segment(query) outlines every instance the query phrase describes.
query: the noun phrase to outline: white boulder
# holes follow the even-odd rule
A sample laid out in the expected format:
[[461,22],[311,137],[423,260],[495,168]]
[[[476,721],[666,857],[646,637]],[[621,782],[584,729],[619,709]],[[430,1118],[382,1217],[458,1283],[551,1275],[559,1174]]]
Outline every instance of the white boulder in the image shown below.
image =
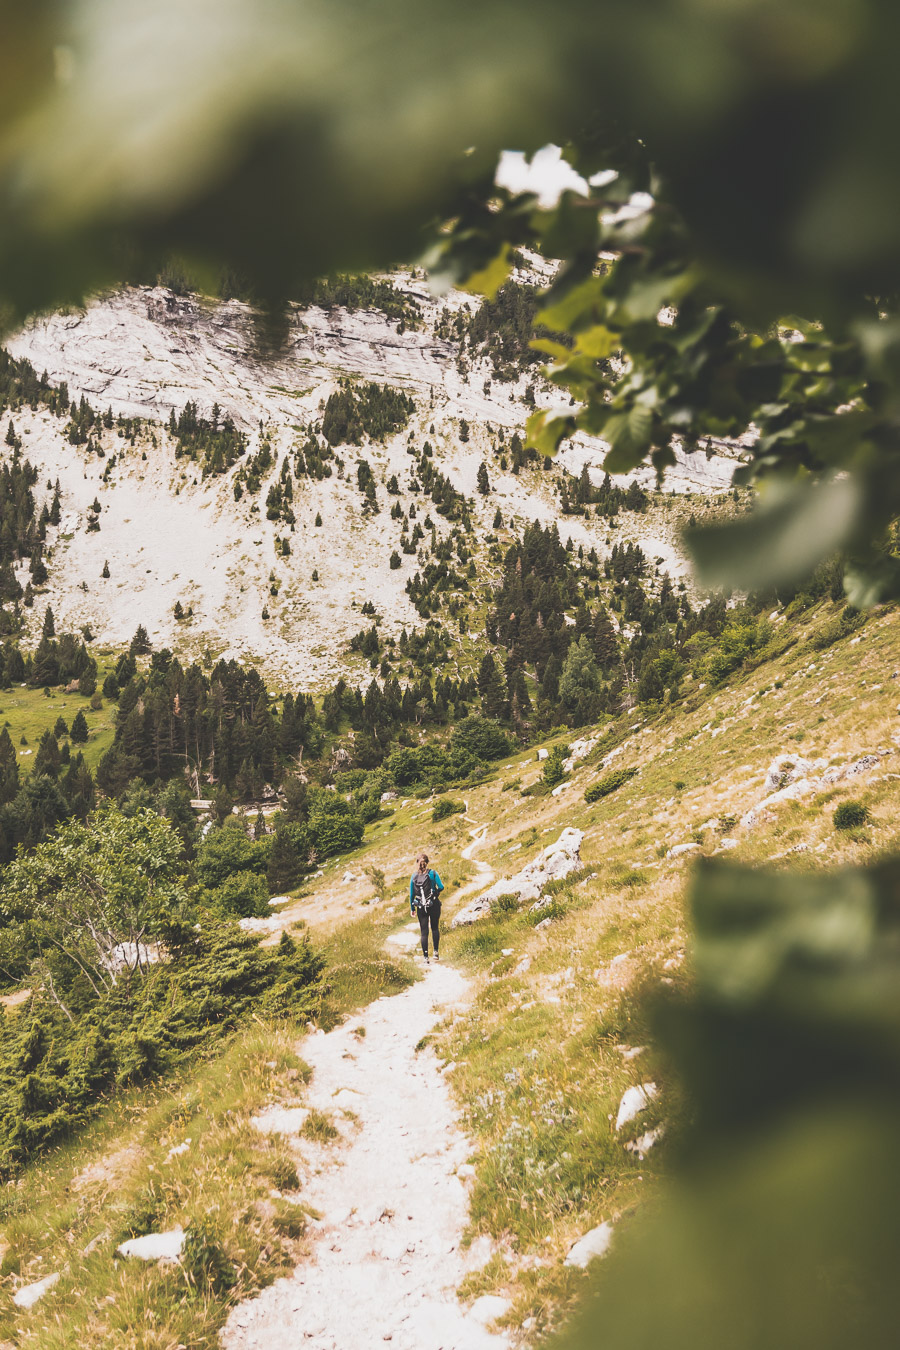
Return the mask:
[[576,741],[571,745],[569,755],[563,762],[563,768],[568,772],[572,772],[577,762],[586,758],[597,744],[597,738],[584,738]]
[[152,1233],[130,1239],[120,1244],[117,1250],[117,1255],[148,1261],[160,1261],[173,1264],[178,1262],[183,1248],[185,1234],[181,1226],[161,1233]]
[[630,1087],[624,1093],[619,1106],[614,1128],[617,1133],[626,1125],[646,1110],[650,1103],[658,1094],[658,1086],[652,1082],[648,1082]]
[[132,942],[122,942],[113,947],[104,962],[105,968],[114,976],[119,974],[125,970],[131,970],[159,962],[161,953],[158,945]]
[[574,1244],[565,1259],[564,1264],[571,1267],[586,1268],[592,1260],[604,1256],[609,1249],[613,1235],[613,1226],[606,1221],[587,1233]]
[[642,1159],[663,1136],[665,1127],[661,1125],[647,1131],[636,1139],[625,1143],[625,1149]]
[[807,776],[814,768],[822,768],[826,765],[824,760],[814,762],[799,756],[790,754],[783,754],[776,757],[769,766],[764,783],[765,794],[774,793]]
[[486,1326],[507,1313],[512,1305],[511,1300],[496,1295],[484,1294],[473,1303],[468,1315],[481,1326]]
[[248,932],[262,933],[266,934],[282,930],[283,922],[279,916],[271,916],[269,917],[246,917],[238,920],[238,925],[241,930]]
[[25,1310],[32,1308],[46,1293],[56,1285],[60,1278],[60,1274],[56,1272],[38,1281],[32,1283],[21,1288],[13,1294],[12,1301],[18,1307]]
[[701,846],[695,842],[687,842],[676,845],[669,849],[666,855],[666,859],[675,859],[679,857],[698,852]]

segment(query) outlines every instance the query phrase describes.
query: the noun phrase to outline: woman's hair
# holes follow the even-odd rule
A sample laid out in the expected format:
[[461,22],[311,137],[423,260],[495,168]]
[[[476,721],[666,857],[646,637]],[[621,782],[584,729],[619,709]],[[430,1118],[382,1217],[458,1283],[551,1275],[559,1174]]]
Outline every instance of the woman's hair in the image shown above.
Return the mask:
[[424,862],[427,867],[428,861],[429,863],[429,858],[427,854],[422,852],[417,855],[417,864],[420,862]]

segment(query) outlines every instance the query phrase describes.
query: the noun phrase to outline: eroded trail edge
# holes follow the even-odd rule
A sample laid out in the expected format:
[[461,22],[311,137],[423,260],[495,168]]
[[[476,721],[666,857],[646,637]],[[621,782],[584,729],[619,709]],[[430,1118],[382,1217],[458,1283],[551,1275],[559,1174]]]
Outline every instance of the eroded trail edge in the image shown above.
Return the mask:
[[464,1275],[490,1257],[481,1240],[466,1254],[459,1249],[468,1214],[467,1181],[457,1173],[472,1151],[433,1051],[415,1047],[449,1011],[466,1003],[470,984],[456,969],[433,964],[424,979],[397,996],[381,998],[329,1034],[313,1033],[303,1042],[302,1053],[314,1070],[308,1096],[309,1107],[330,1113],[345,1139],[331,1146],[298,1141],[304,1201],[322,1214],[311,1256],[293,1272],[233,1311],[221,1335],[225,1350],[292,1350],[301,1345],[317,1350],[369,1350],[384,1340],[394,1350],[499,1350],[509,1342],[460,1306],[454,1291]]

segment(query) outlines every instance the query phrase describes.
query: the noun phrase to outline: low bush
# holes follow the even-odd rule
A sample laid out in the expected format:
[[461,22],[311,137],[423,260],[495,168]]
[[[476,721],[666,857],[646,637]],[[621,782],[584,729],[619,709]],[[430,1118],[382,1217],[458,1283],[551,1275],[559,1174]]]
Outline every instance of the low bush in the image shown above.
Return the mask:
[[84,1121],[120,1086],[148,1081],[174,1070],[198,1050],[204,1050],[236,1027],[243,1017],[252,1013],[289,1013],[303,1020],[315,1010],[323,964],[305,939],[298,943],[285,934],[276,948],[261,948],[258,938],[217,917],[203,920],[192,941],[176,951],[169,961],[124,975],[111,987],[94,994],[85,980],[62,981],[61,971],[12,1018],[0,1019],[0,1172],[8,1175],[27,1158],[62,1137]]
[[865,623],[865,616],[859,611],[848,605],[842,611],[840,615],[833,619],[816,632],[811,635],[809,641],[812,648],[819,651],[824,650],[838,641],[859,629]]
[[637,772],[635,768],[613,770],[585,790],[584,798],[585,802],[590,804],[612,793],[629,781]]
[[833,813],[833,824],[836,829],[846,831],[862,828],[870,821],[870,814],[868,810],[860,801],[848,801],[840,804]]
[[464,814],[466,810],[465,802],[447,797],[443,797],[436,802],[432,812],[432,822],[436,823],[447,818],[452,815],[457,814]]

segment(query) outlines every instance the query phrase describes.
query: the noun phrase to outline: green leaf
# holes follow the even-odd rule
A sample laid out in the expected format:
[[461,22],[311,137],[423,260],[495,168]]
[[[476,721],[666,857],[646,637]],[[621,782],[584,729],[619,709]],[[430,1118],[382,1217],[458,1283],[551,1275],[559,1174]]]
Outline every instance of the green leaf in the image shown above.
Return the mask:
[[570,349],[561,344],[550,339],[539,338],[530,340],[529,345],[532,349],[552,357],[558,361],[566,361],[571,355]]
[[532,414],[526,425],[526,445],[545,455],[554,455],[557,451],[561,440],[573,432],[575,420],[573,415],[560,413],[547,410]]
[[576,342],[575,349],[576,353],[599,359],[604,359],[610,356],[621,343],[621,339],[603,325],[595,325],[586,332],[580,334]]
[[804,580],[821,562],[848,544],[858,524],[863,501],[860,485],[848,478],[835,478],[822,482],[807,480],[786,484],[769,482],[759,506],[748,516],[736,521],[686,531],[685,537],[696,567],[699,584],[727,589],[760,589]]
[[555,298],[551,292],[551,303],[540,310],[538,316],[540,323],[549,329],[562,332],[575,332],[593,322],[604,306],[604,278],[591,277],[572,288],[560,298]]
[[604,436],[611,448],[604,460],[604,467],[608,473],[623,473],[632,470],[641,463],[652,442],[653,418],[652,409],[644,404],[636,404],[627,411],[613,414],[605,423]]
[[495,258],[482,269],[471,274],[461,286],[464,291],[485,296],[489,299],[494,299],[499,288],[508,278],[512,270],[511,251],[508,245],[505,245]]

